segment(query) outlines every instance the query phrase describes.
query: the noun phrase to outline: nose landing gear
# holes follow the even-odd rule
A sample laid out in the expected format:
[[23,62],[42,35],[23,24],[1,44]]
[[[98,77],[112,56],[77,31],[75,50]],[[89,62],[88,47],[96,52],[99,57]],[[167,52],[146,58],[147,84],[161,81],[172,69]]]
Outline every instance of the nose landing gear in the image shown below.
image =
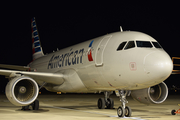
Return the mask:
[[129,96],[131,92],[131,91],[117,90],[115,90],[116,96],[118,96],[119,97],[122,104],[122,105],[118,107],[117,111],[117,115],[120,117],[125,117],[123,116],[130,117],[132,113],[130,106],[129,108],[129,106],[125,106],[126,102],[127,104],[128,102],[126,99],[127,94]]

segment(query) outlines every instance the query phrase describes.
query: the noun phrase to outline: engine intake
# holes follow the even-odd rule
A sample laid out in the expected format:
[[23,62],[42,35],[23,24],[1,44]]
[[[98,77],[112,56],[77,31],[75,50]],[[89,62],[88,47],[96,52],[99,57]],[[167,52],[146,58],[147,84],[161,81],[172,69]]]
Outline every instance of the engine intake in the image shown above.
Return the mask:
[[36,100],[39,92],[39,89],[37,84],[36,81],[29,77],[23,76],[19,77],[16,77],[8,82],[7,86],[6,87],[6,95],[9,101],[13,104],[17,106],[26,106],[30,104]]
[[168,95],[168,89],[165,83],[163,82],[155,86],[150,87],[145,89],[135,90],[131,92],[131,96],[136,100],[142,103],[147,104],[154,103],[152,104],[157,104],[161,103],[165,101]]

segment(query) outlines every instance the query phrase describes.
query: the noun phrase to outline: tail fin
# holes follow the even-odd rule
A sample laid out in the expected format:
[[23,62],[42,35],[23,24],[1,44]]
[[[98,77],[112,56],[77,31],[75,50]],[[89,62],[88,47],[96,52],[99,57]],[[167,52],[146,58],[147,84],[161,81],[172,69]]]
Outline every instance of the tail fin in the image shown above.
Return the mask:
[[36,25],[35,18],[36,17],[32,18],[31,22],[32,34],[32,45],[33,59],[34,60],[44,55],[41,45],[39,36]]

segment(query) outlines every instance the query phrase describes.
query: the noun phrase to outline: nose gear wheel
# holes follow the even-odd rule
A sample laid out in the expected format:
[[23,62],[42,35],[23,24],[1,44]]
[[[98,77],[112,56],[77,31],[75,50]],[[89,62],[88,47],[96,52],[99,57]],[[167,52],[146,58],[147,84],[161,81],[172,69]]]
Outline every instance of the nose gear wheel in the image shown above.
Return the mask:
[[125,105],[125,104],[129,102],[126,100],[126,96],[128,95],[129,96],[131,92],[129,91],[120,90],[116,90],[115,93],[116,93],[116,97],[117,95],[120,99],[122,106],[119,106],[117,110],[117,115],[120,117],[125,117],[123,116],[130,117],[132,113],[132,112],[130,107]]

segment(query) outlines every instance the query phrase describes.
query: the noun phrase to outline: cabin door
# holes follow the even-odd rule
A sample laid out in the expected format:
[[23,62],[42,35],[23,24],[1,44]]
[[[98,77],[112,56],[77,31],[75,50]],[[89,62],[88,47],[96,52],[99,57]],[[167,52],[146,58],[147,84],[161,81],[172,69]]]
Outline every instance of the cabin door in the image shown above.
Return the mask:
[[103,66],[103,54],[106,46],[111,37],[112,36],[107,36],[103,38],[100,42],[96,50],[95,61],[96,68],[97,67]]

